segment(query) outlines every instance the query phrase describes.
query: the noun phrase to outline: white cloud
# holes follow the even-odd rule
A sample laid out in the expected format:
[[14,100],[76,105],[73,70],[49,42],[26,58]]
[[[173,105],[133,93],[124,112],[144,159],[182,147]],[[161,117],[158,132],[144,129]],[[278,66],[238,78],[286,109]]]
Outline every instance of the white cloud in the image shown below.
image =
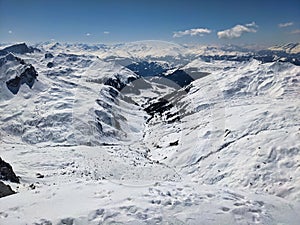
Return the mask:
[[198,28],[194,29],[191,29],[183,31],[174,32],[173,36],[174,38],[177,37],[181,37],[186,35],[195,36],[197,35],[202,36],[205,34],[207,34],[211,33],[211,30],[210,30],[206,28]]
[[254,21],[252,22],[244,25],[247,27],[256,27],[257,28],[258,27],[256,23]]
[[283,28],[288,27],[293,25],[293,22],[285,22],[287,23],[282,23],[278,24],[278,27]]
[[217,32],[218,38],[221,39],[223,38],[226,39],[238,38],[239,37],[244,33],[253,33],[257,32],[257,30],[256,28],[258,27],[255,22],[254,22],[243,25],[237,25],[233,27],[232,28]]
[[13,33],[12,30],[9,30],[8,33],[11,34]]
[[111,34],[109,33],[111,32],[107,31],[102,32],[107,35],[107,34]]
[[86,33],[86,36],[90,36],[91,34],[90,33]]
[[292,31],[291,30],[291,34],[300,34],[300,29],[297,29]]

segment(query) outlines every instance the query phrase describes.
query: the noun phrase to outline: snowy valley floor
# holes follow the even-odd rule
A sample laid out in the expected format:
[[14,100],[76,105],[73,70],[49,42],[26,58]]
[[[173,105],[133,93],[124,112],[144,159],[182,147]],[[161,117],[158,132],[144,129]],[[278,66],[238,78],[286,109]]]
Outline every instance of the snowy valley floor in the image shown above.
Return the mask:
[[[192,182],[187,178],[182,177],[177,181],[164,181],[163,172],[168,173],[166,168],[161,168],[155,173],[156,166],[151,170],[154,174],[149,173],[145,174],[139,172],[135,166],[130,166],[119,159],[115,159],[110,156],[111,147],[59,147],[41,148],[23,145],[1,145],[4,150],[1,155],[15,165],[15,169],[22,178],[21,185],[11,184],[14,189],[20,193],[0,199],[0,218],[1,224],[217,224],[299,224],[299,207],[282,198],[270,195],[255,194],[248,191],[241,191],[216,185],[205,185]],[[123,178],[124,175],[131,176],[145,176],[134,179]],[[36,178],[36,173],[44,174],[45,178]],[[34,183],[34,188],[28,187]]]

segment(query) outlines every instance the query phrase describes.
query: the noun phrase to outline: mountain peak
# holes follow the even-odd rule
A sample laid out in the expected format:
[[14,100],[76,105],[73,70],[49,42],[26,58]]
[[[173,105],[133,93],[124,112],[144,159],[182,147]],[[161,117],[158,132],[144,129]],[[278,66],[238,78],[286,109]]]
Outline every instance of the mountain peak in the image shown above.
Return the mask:
[[35,51],[34,50],[32,47],[28,47],[25,43],[17,43],[19,44],[15,44],[4,48],[5,49],[0,50],[0,51],[5,52],[9,52],[19,54],[31,53]]

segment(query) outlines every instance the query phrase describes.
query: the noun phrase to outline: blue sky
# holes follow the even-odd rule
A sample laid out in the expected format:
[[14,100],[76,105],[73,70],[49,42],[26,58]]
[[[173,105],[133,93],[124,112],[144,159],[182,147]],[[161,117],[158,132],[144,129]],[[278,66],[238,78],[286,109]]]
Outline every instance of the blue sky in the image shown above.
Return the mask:
[[0,0],[0,42],[18,42],[23,41],[31,43],[50,40],[52,39],[63,42],[108,43],[113,43],[144,40],[163,40],[181,43],[220,44],[228,43],[237,44],[262,44],[267,45],[291,42],[300,42],[300,0],[294,0],[277,1],[265,0],[238,1],[230,0],[209,0],[205,1],[199,0],[174,1],[154,0],[88,0],[84,1],[68,0]]

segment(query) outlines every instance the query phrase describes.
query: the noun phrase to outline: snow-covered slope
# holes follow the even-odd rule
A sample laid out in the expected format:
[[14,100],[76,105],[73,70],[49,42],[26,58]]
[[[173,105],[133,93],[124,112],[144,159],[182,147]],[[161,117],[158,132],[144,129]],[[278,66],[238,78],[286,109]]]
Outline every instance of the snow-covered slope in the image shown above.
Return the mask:
[[183,45],[169,42],[154,40],[148,40],[146,41],[139,41],[126,43],[106,45],[102,44],[94,45],[61,43],[52,42],[48,42],[37,44],[36,47],[49,51],[73,53],[76,54],[89,53],[97,56],[104,61],[110,61],[117,62],[125,66],[132,63],[144,61],[149,62],[159,62],[163,64],[167,63],[170,66],[181,66],[196,58],[201,56],[212,57],[217,56],[224,57],[248,56],[251,50],[230,46],[208,46],[195,44]]
[[[1,58],[1,90],[1,104],[4,111],[1,116],[1,127],[4,134],[12,135],[12,137],[31,144],[42,143],[62,143],[70,145],[83,142],[90,143],[104,141],[103,137],[100,141],[99,136],[107,136],[108,140],[113,141],[111,137],[120,138],[128,133],[130,129],[122,122],[128,113],[123,111],[126,107],[125,103],[122,105],[121,110],[115,110],[103,109],[103,105],[109,105],[116,108],[119,103],[114,101],[113,96],[119,92],[113,87],[106,85],[110,80],[117,79],[116,84],[124,85],[133,79],[137,79],[137,75],[127,69],[113,63],[104,62],[93,56],[75,55],[62,53],[49,57],[50,53],[39,53],[21,56],[23,59],[14,56],[11,53]],[[21,75],[29,68],[33,68],[34,72],[34,76],[24,80]],[[77,127],[79,126],[85,131],[84,138]],[[118,134],[110,135],[110,132],[117,132]],[[131,107],[129,110],[139,110]],[[19,83],[15,85],[16,79]],[[10,102],[5,101],[10,98]],[[113,117],[110,113],[115,113]],[[122,113],[122,120],[120,117]]]
[[112,56],[124,58],[145,59],[153,58],[162,59],[166,59],[170,58],[172,59],[179,60],[182,56],[182,55],[186,53],[186,49],[182,46],[174,43],[159,41],[142,41],[138,42],[126,43],[125,44],[114,46],[108,51],[99,54],[99,58],[111,58]]
[[292,54],[299,54],[300,52],[300,44],[298,43],[288,43],[290,44],[279,45],[268,48],[273,51],[281,51]]
[[[105,46],[70,46],[46,44],[38,51],[26,54],[10,53],[1,58],[0,141],[1,149],[0,156],[12,165],[16,174],[20,176],[20,184],[6,182],[19,193],[0,199],[0,224],[225,224],[290,224],[295,225],[299,224],[300,196],[299,166],[300,154],[300,116],[299,83],[300,67],[287,63],[274,62],[262,64],[259,60],[231,61],[213,60],[206,62],[198,58],[188,61],[187,52],[184,57],[187,62],[183,65],[176,64],[172,70],[160,75],[160,82],[152,77],[140,77],[132,71],[118,64],[118,57],[128,57],[121,48],[131,53],[131,58],[141,62],[161,59],[182,57],[185,48],[162,44],[156,44],[149,49],[149,43],[136,45],[126,44],[109,48],[105,54],[106,62],[95,56],[95,52],[104,51]],[[12,93],[6,82],[21,75],[28,66],[32,66],[38,74],[32,85],[22,84],[17,93]],[[192,83],[182,88],[167,77],[179,70],[191,76]]]
[[[299,93],[299,84],[300,68],[291,64],[277,63],[262,64],[258,61],[254,60],[246,63],[227,62],[229,61],[207,63],[199,61],[193,62],[189,65],[211,74],[192,83],[192,87],[189,92],[169,99],[174,106],[160,118],[150,120],[150,126],[145,140],[149,149],[154,149],[152,153],[154,159],[163,160],[167,164],[179,167],[181,172],[196,182],[208,184],[219,184],[223,186],[256,191],[262,193],[266,192],[279,196],[299,200],[300,194],[300,184],[296,177],[300,175],[294,166],[298,165],[299,159],[299,120],[300,102],[298,97]],[[162,121],[168,121],[168,112],[178,116],[178,121],[166,126]],[[169,146],[176,141],[178,141],[178,147]],[[164,151],[156,147],[161,146]]]

